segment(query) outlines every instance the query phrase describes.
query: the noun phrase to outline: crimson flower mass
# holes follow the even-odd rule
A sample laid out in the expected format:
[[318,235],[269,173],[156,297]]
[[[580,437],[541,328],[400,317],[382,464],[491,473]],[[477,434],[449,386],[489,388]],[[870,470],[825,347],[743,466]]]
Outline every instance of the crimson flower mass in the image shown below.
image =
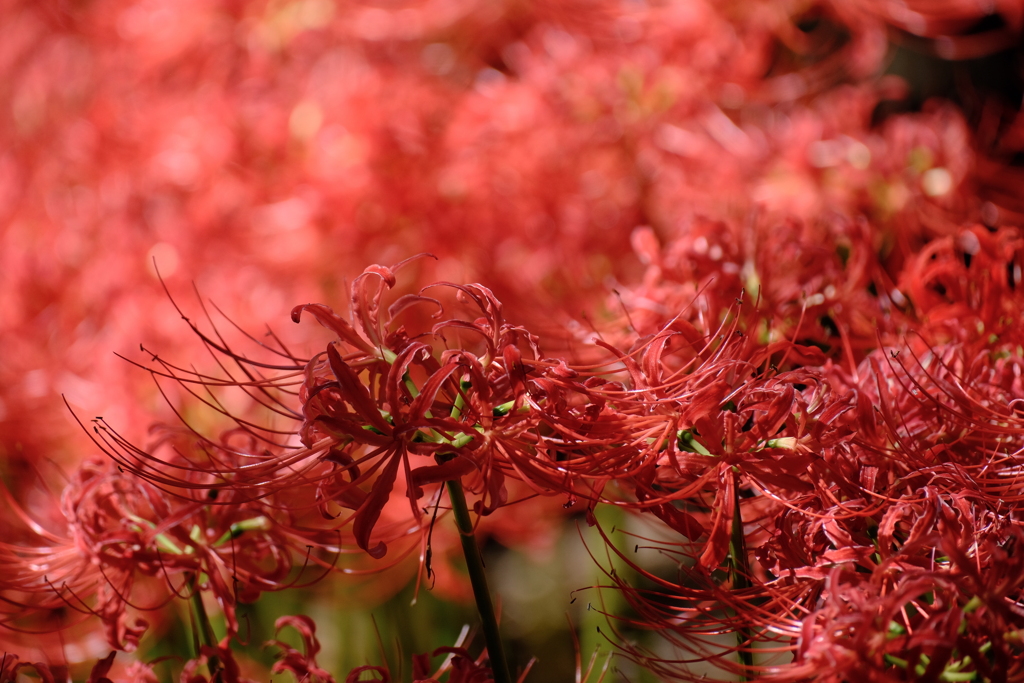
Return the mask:
[[75,3],[0,3],[0,314],[0,683],[79,681],[94,683],[398,682],[703,681],[1024,681],[1024,113],[1024,3],[903,0],[701,0],[613,2],[91,0]]

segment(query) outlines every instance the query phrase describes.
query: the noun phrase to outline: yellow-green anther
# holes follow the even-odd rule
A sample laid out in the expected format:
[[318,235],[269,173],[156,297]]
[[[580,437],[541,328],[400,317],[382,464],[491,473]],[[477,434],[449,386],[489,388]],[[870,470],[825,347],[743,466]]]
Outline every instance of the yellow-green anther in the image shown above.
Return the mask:
[[514,407],[515,401],[509,401],[493,408],[492,413],[493,417],[501,417],[509,413],[512,409]]
[[[133,514],[127,514],[126,517],[133,522],[136,528],[132,529],[138,533],[144,533],[155,529],[156,525],[148,520]],[[164,534],[155,534],[154,539],[158,546],[174,554],[183,554],[181,549],[168,537]]]
[[222,545],[228,541],[240,537],[245,531],[265,531],[270,529],[272,525],[272,521],[263,515],[253,518],[234,523],[230,527],[214,544],[215,547]]
[[884,659],[887,663],[891,664],[903,669],[906,669],[909,663],[904,659],[889,654],[885,654]]
[[694,436],[690,430],[685,430],[680,432],[678,436],[680,449],[695,452],[702,455],[708,456],[712,455]]
[[460,448],[468,444],[474,438],[474,434],[468,434],[460,432],[451,442],[454,447]]
[[906,633],[906,629],[898,623],[894,621],[890,621],[888,628],[888,632],[887,636],[889,640],[894,639],[903,635]]
[[967,656],[962,659],[955,661],[946,665],[945,672],[950,672],[954,673],[959,672],[965,667],[969,665],[972,661],[970,656]]
[[174,554],[182,555],[183,554],[180,548],[164,534],[157,534],[154,538],[158,546]]
[[142,530],[141,525],[145,525],[149,530],[155,529],[155,524],[146,519],[133,514],[128,513],[125,517],[138,525],[140,525],[137,531],[141,532]]

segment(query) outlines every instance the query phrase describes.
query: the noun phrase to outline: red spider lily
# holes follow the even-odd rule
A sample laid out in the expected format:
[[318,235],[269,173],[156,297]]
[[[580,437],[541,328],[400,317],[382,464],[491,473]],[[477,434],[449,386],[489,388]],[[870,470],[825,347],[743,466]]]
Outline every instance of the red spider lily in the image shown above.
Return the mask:
[[[804,680],[828,671],[826,680],[842,680],[852,672],[868,680],[912,680],[944,674],[948,681],[961,673],[966,680],[971,673],[989,680],[1016,680],[1020,675],[1021,644],[1014,638],[1023,617],[1014,605],[1021,587],[1017,577],[1017,553],[1003,548],[1016,548],[1022,538],[1017,528],[999,540],[992,533],[976,536],[970,528],[949,528],[957,517],[942,512],[936,535],[941,537],[929,551],[941,559],[919,567],[904,565],[901,572],[893,573],[895,554],[868,575],[834,570],[827,581],[822,607],[804,620],[797,666],[791,672],[779,671],[778,680]],[[914,554],[914,547],[899,550]]]
[[966,342],[974,339],[991,344],[998,344],[1000,339],[1020,339],[1017,314],[1022,304],[1022,282],[1021,267],[1024,244],[1017,228],[1002,228],[994,233],[981,226],[974,226],[955,235],[935,240],[922,250],[904,272],[901,284],[924,323],[921,334],[934,338],[933,343],[943,343],[954,339]]
[[1016,407],[1019,394],[1005,378],[1012,377],[1015,364],[1011,355],[991,366],[991,351],[970,352],[970,347],[951,345],[915,354],[913,349],[891,350],[883,361],[880,353],[869,359],[871,366],[859,388],[863,403],[877,405],[875,419],[861,419],[861,430],[857,440],[869,453],[874,450],[873,464],[891,472],[890,477],[937,477],[954,490],[961,485],[982,494],[991,486],[997,486],[986,497],[992,505],[1017,503],[1011,487],[999,487],[996,481],[1012,479],[1019,456],[1017,442],[1024,428]]
[[[13,683],[19,676],[19,672],[31,668],[44,683],[55,683],[58,677],[50,666],[40,662],[35,663],[19,662],[17,655],[5,652],[0,661],[0,681],[7,683]],[[122,676],[118,676],[118,683],[156,683],[157,679],[150,666],[137,662],[133,662],[125,668]],[[86,683],[113,683],[110,677],[116,653],[112,651],[107,657],[97,661],[91,670]]]
[[[877,676],[958,675],[988,657],[978,633],[1014,627],[1018,587],[995,585],[986,607],[968,612],[957,580],[1010,565],[1011,534],[993,519],[1019,523],[1021,406],[1019,234],[960,226],[981,220],[995,226],[1020,207],[1020,174],[1007,166],[1016,142],[989,108],[979,125],[944,103],[874,122],[879,100],[905,100],[889,79],[870,83],[887,61],[886,25],[937,40],[933,50],[960,58],[1010,46],[1021,30],[1020,3],[731,1],[676,4],[413,2],[377,7],[331,4],[111,2],[93,5],[9,4],[0,69],[11,106],[0,163],[1,278],[0,452],[12,459],[73,458],[51,387],[68,387],[70,404],[124,406],[112,422],[140,432],[150,396],[100,352],[151,334],[167,349],[181,336],[166,326],[158,287],[144,287],[153,254],[188,264],[203,290],[231,300],[243,325],[283,312],[286,300],[327,300],[353,265],[429,248],[442,258],[410,275],[413,290],[437,278],[491,283],[455,288],[480,312],[414,334],[430,312],[437,288],[385,304],[396,270],[374,267],[355,280],[347,319],[315,303],[305,308],[339,337],[309,362],[284,348],[264,366],[233,351],[219,332],[204,339],[218,355],[219,372],[158,367],[235,426],[221,437],[186,409],[190,431],[166,433],[146,451],[100,424],[97,437],[127,474],[88,462],[68,496],[68,528],[57,531],[29,506],[26,527],[0,546],[14,569],[0,584],[14,611],[67,607],[100,612],[116,642],[129,647],[138,629],[121,608],[153,584],[177,588],[204,571],[224,607],[291,582],[298,561],[329,564],[349,523],[361,555],[379,556],[399,537],[427,543],[421,508],[444,479],[463,480],[485,515],[525,492],[635,507],[685,537],[665,552],[685,557],[686,579],[631,595],[639,613],[677,638],[731,628],[791,649],[806,623],[823,645],[801,650],[803,672],[855,654]],[[637,224],[633,242],[648,267],[642,285],[618,287],[626,317],[603,331],[605,343],[544,359],[532,333],[507,325],[498,297],[551,346],[571,337],[552,310],[588,308],[610,274],[631,283],[632,263],[619,257]],[[949,568],[927,556],[933,521],[984,549],[946,547]],[[891,615],[923,635],[878,643]],[[929,585],[942,598],[925,609],[915,592]],[[971,26],[988,13],[1005,22],[994,30]],[[237,389],[252,412],[220,397]]]
[[[280,589],[294,584],[296,559],[327,564],[311,552],[311,542],[289,527],[281,512],[265,505],[233,501],[230,493],[217,499],[205,497],[190,500],[174,498],[136,476],[121,473],[111,461],[95,459],[85,462],[62,497],[61,506],[68,527],[60,533],[50,533],[26,519],[36,533],[36,538],[1,546],[13,571],[1,584],[5,601],[18,609],[4,619],[6,627],[23,628],[26,612],[44,616],[47,610],[69,609],[102,619],[110,645],[119,649],[134,650],[148,623],[140,619],[131,622],[126,606],[149,611],[162,605],[153,601],[154,587],[166,583],[164,604],[174,596],[201,589],[213,593],[225,613],[229,633],[236,633],[235,604],[240,600],[251,603],[262,591]],[[203,586],[195,580],[200,575],[205,577]]]
[[[314,299],[319,283],[383,253],[431,249],[466,280],[484,275],[517,316],[545,317],[537,298],[586,303],[608,273],[629,276],[627,260],[606,257],[620,252],[635,224],[649,222],[668,238],[691,210],[716,216],[731,212],[732,197],[795,197],[795,204],[819,206],[834,187],[820,168],[805,169],[808,146],[818,143],[874,145],[868,116],[878,98],[872,86],[852,98],[846,89],[822,105],[792,104],[847,76],[874,73],[885,54],[878,30],[835,4],[821,13],[849,29],[819,58],[814,39],[796,26],[808,3],[705,3],[691,7],[589,6],[584,19],[571,3],[492,7],[489,3],[410,3],[399,8],[336,7],[315,26],[279,25],[269,4],[246,7],[122,2],[54,11],[15,1],[10,8],[11,56],[3,65],[17,113],[3,132],[7,186],[15,188],[0,201],[9,229],[4,231],[4,346],[11,351],[3,368],[9,446],[53,434],[62,410],[37,392],[73,386],[77,405],[101,401],[126,413],[124,423],[147,424],[138,408],[146,392],[104,351],[155,334],[167,349],[182,336],[167,325],[157,286],[148,287],[151,248],[190,266],[205,291],[231,299],[243,323],[275,315],[285,301]],[[897,149],[871,148],[872,165],[890,160],[894,168],[864,172],[843,162],[835,167],[850,195],[825,205],[895,204],[869,195],[881,175],[902,187],[908,152],[921,145],[944,164],[955,121],[912,122],[930,132]],[[774,126],[764,124],[764,101],[786,104]],[[445,68],[435,72],[420,62],[433,46]],[[966,175],[956,154],[948,167],[955,181]],[[215,36],[246,35],[244,50]],[[913,200],[897,213],[914,218],[922,207]],[[51,438],[61,445],[76,437],[63,427]],[[562,284],[555,296],[537,292],[548,281]],[[193,74],[184,83],[166,81],[170,72]],[[772,193],[780,176],[796,191]]]
[[[258,364],[243,358],[226,346],[218,332],[202,340],[237,368],[222,380],[183,370],[153,357],[163,366],[155,375],[175,379],[215,410],[233,418],[239,428],[217,442],[197,435],[173,446],[178,454],[169,460],[135,448],[101,422],[98,443],[124,467],[162,486],[216,492],[229,488],[245,499],[261,499],[297,485],[316,487],[318,501],[355,509],[352,521],[357,545],[370,551],[369,540],[399,474],[406,480],[415,528],[422,513],[417,503],[423,486],[459,477],[489,465],[467,457],[465,443],[479,422],[485,427],[495,421],[513,424],[520,418],[514,393],[523,391],[523,383],[503,368],[516,361],[520,337],[536,353],[536,342],[524,330],[503,323],[500,303],[485,288],[456,286],[457,290],[474,299],[488,318],[471,324],[456,319],[435,326],[435,334],[449,328],[482,333],[487,350],[481,359],[467,352],[445,353],[438,362],[429,346],[392,325],[393,318],[415,304],[437,302],[421,295],[405,295],[383,312],[382,295],[396,283],[394,273],[406,264],[390,269],[374,265],[352,283],[353,325],[323,305],[298,306],[292,314],[296,322],[304,309],[337,334],[346,354],[335,344],[302,366]],[[231,416],[213,392],[204,397],[192,388],[240,387],[247,395],[286,419],[304,418],[298,432],[302,447],[289,444],[289,432],[258,424],[242,416]],[[490,502],[482,503],[487,510],[502,503],[504,496],[500,471],[485,477]],[[410,467],[410,456],[429,456],[440,453],[456,456],[446,461]],[[301,412],[289,404],[289,391],[304,376],[298,394]],[[296,371],[276,378],[263,377],[266,367]],[[382,557],[387,545],[382,541],[372,548],[371,556]],[[409,373],[427,374],[418,388]],[[466,417],[453,414],[457,395]],[[292,355],[277,352],[287,362],[297,362]],[[373,481],[369,493],[358,486]],[[452,416],[435,416],[440,407]],[[408,523],[396,535],[408,534]],[[446,403],[439,404],[439,393],[444,393]]]
[[290,626],[298,632],[303,641],[305,651],[301,652],[280,641],[275,640],[267,642],[266,646],[275,646],[281,649],[277,660],[271,669],[276,673],[282,673],[289,670],[300,681],[308,680],[314,683],[334,683],[334,679],[329,673],[317,666],[316,661],[316,655],[321,648],[315,634],[315,623],[304,615],[280,617],[275,623],[275,627],[278,633],[286,626]]
[[[513,473],[543,494],[571,492],[579,482],[609,467],[607,450],[613,422],[593,419],[601,413],[600,405],[584,406],[593,393],[564,362],[540,359],[536,339],[525,330],[504,323],[500,302],[481,285],[441,285],[454,288],[485,315],[475,321],[449,320],[433,326],[434,335],[476,333],[484,344],[480,355],[463,348],[447,349],[437,359],[428,345],[407,339],[399,332],[370,360],[356,352],[346,360],[332,344],[323,358],[310,361],[300,395],[305,418],[301,435],[307,445],[333,439],[332,458],[350,472],[350,483],[335,492],[322,492],[322,497],[355,509],[354,530],[358,544],[375,556],[385,551],[381,544],[369,549],[368,538],[384,501],[389,497],[400,465],[403,469],[413,514],[418,517],[421,486],[458,477],[484,498],[477,504],[478,513],[487,514],[505,502],[504,477]],[[345,335],[351,334],[343,322],[323,307],[306,307]],[[411,465],[410,455],[440,455],[439,464]],[[368,494],[355,487],[379,468],[380,472]],[[543,423],[559,432],[557,439],[539,438],[538,427]],[[604,463],[586,452],[604,450]],[[417,386],[412,377],[418,372],[427,378]],[[377,458],[365,472],[359,464]],[[366,380],[356,373],[366,371]],[[420,295],[412,303],[426,300]]]
[[[628,553],[617,549],[618,557],[654,587],[634,586],[614,573],[610,575],[639,615],[633,624],[658,624],[673,645],[693,654],[675,659],[655,658],[641,649],[623,645],[628,654],[664,675],[687,678],[686,662],[716,658],[724,668],[780,680],[844,680],[852,669],[870,680],[910,680],[922,675],[1001,677],[1019,655],[1014,634],[1019,630],[1021,589],[1015,568],[1019,531],[1015,525],[1020,496],[1016,486],[1022,424],[1014,408],[1018,393],[987,363],[987,351],[974,358],[961,345],[917,355],[911,350],[869,356],[858,370],[860,381],[852,384],[840,371],[783,373],[766,381],[747,381],[746,396],[735,399],[736,413],[750,416],[740,433],[727,431],[737,418],[731,410],[714,410],[695,426],[695,444],[734,465],[708,470],[709,463],[694,469],[704,473],[703,486],[716,485],[713,502],[684,478],[660,483],[684,491],[689,512],[710,508],[706,540],[678,521],[679,509],[650,509],[689,540],[655,546],[680,561],[681,580],[666,580],[650,573]],[[723,650],[707,636],[731,631],[786,652],[801,633],[795,661],[791,666],[729,662],[729,651],[751,652],[748,642]],[[798,458],[792,470],[758,469],[765,437]],[[709,576],[728,557],[728,580]],[[811,647],[811,632],[824,634],[821,649]],[[736,494],[742,485],[758,496],[744,499]],[[816,619],[835,618],[817,632]],[[807,386],[796,393],[785,380]],[[722,444],[721,455],[707,448]]]
[[[405,264],[389,268],[374,265],[352,283],[352,324],[323,305],[311,304],[295,308],[295,321],[307,310],[340,339],[305,364],[298,393],[301,412],[290,406],[287,393],[296,382],[295,373],[264,379],[261,365],[242,358],[215,339],[203,336],[205,342],[241,367],[244,377],[219,380],[184,371],[164,363],[159,375],[190,385],[221,387],[236,385],[285,418],[302,414],[298,435],[303,447],[289,446],[286,431],[262,427],[242,417],[232,417],[250,442],[233,448],[201,437],[178,452],[188,457],[163,461],[126,443],[111,432],[102,431],[109,452],[122,466],[160,485],[211,490],[231,489],[244,498],[260,498],[296,485],[315,486],[325,514],[330,503],[354,510],[351,520],[357,545],[373,557],[384,556],[387,540],[369,540],[400,476],[404,478],[414,526],[420,523],[423,486],[460,478],[482,496],[477,511],[485,515],[507,501],[503,478],[512,472],[546,494],[571,491],[575,485],[570,473],[585,465],[590,476],[611,466],[596,457],[613,436],[611,414],[599,419],[600,405],[582,409],[583,423],[574,415],[592,392],[563,361],[540,359],[536,338],[523,328],[505,323],[500,301],[481,285],[436,284],[452,289],[484,316],[472,322],[454,319],[435,324],[431,332],[446,345],[445,335],[457,334],[466,347],[438,351],[394,324],[395,317],[417,304],[440,304],[424,295],[403,295],[384,312],[382,295],[396,283],[394,273]],[[592,453],[560,465],[558,452],[589,449]],[[541,422],[563,432],[557,440],[541,438],[537,432]],[[226,415],[217,398],[203,401]],[[426,463],[416,458],[436,456]]]
[[[445,674],[447,683],[488,683],[494,679],[488,666],[472,658],[466,649],[460,646],[450,647],[445,646],[435,649],[432,654],[414,655],[412,659],[412,680],[416,683],[438,683]],[[300,681],[307,680],[324,683],[334,683],[335,678],[316,664],[316,656],[321,647],[316,635],[316,628],[312,620],[304,616],[286,616],[278,619],[275,624],[278,632],[287,625],[298,631],[303,641],[303,651],[298,650],[280,641],[270,641],[265,645],[281,648],[272,670],[276,673],[291,672]],[[354,668],[345,679],[347,683],[370,680],[386,683],[391,681],[391,674],[387,666],[376,666],[366,665]],[[448,655],[434,674],[430,673],[430,659],[444,655]],[[367,673],[373,674],[375,678],[365,679]],[[467,635],[465,629],[461,641]]]
[[[134,567],[125,567],[123,561],[109,568],[112,584],[107,580],[108,565],[99,559],[93,564],[89,550],[114,555],[130,554],[138,539],[122,537],[111,548],[92,543],[86,534],[76,533],[77,498],[83,494],[81,484],[102,482],[113,468],[102,460],[85,464],[75,488],[69,489],[62,502],[65,515],[69,515],[67,526],[61,533],[53,533],[37,525],[8,497],[8,501],[36,534],[36,538],[26,537],[22,543],[3,543],[3,552],[13,570],[4,580],[2,586],[5,607],[4,626],[18,630],[39,630],[23,623],[25,613],[44,613],[69,607],[99,616],[103,620],[108,640],[113,647],[132,651],[149,624],[140,618],[129,623],[122,591],[129,590]],[[109,530],[115,537],[122,524],[120,515],[116,515],[116,527]],[[96,597],[96,608],[89,608],[83,601]],[[100,528],[101,535],[108,530]]]
[[649,263],[645,284],[623,295],[630,322],[640,334],[650,334],[667,325],[678,328],[684,320],[709,335],[724,315],[737,315],[737,329],[760,338],[761,343],[792,340],[821,347],[834,358],[856,363],[876,342],[879,324],[892,325],[886,300],[868,293],[869,286],[886,292],[886,278],[874,262],[868,228],[836,218],[835,223],[804,227],[792,220],[779,225],[760,219],[741,224],[696,220],[673,241],[661,248],[650,231],[638,231],[633,238],[642,261]]
[[[573,368],[563,361],[541,358],[534,336],[504,322],[499,301],[484,287],[451,285],[484,315],[473,322],[454,319],[434,325],[432,332],[448,346],[456,332],[459,344],[440,353],[393,322],[410,305],[438,303],[422,294],[400,298],[385,316],[382,295],[396,283],[393,270],[375,265],[353,283],[353,324],[321,305],[303,306],[340,337],[306,365],[298,395],[302,413],[268,393],[286,416],[302,414],[301,448],[276,444],[252,423],[237,419],[247,443],[197,441],[202,462],[182,457],[197,446],[180,446],[169,470],[189,473],[185,480],[163,472],[154,456],[119,443],[120,461],[161,484],[233,493],[243,501],[263,498],[297,485],[316,487],[319,501],[350,508],[356,544],[373,558],[384,555],[387,541],[370,541],[401,472],[415,525],[424,486],[456,477],[484,496],[477,512],[486,512],[504,502],[504,477],[512,475],[540,493],[577,495],[647,511],[688,539],[671,552],[692,558],[683,583],[650,576],[657,589],[637,589],[617,580],[639,615],[636,623],[663,624],[671,640],[702,658],[721,657],[702,639],[724,630],[741,634],[739,671],[752,671],[753,640],[775,640],[778,651],[796,651],[797,663],[774,673],[796,677],[805,663],[795,640],[811,614],[829,608],[836,571],[879,576],[886,591],[917,591],[928,548],[946,547],[929,530],[945,502],[933,502],[967,487],[979,504],[1016,506],[1016,496],[1001,477],[1016,473],[1014,444],[1021,432],[1012,402],[1017,365],[1004,358],[998,374],[966,354],[965,347],[871,354],[848,372],[829,363],[818,349],[745,332],[759,329],[758,312],[737,301],[711,335],[675,321],[624,351],[599,341],[614,361]],[[967,664],[948,642],[923,654],[954,674]],[[295,372],[278,379],[254,375],[240,386],[270,393],[297,384]],[[627,648],[631,655],[663,673],[681,674],[673,665]],[[920,661],[899,656],[897,643],[877,666],[903,662],[914,672]],[[947,610],[926,623],[948,635]],[[208,339],[208,343],[245,366],[246,361]],[[186,381],[204,385],[207,376],[185,376]],[[963,458],[938,458],[966,447]]]
[[[353,282],[353,311],[361,334],[325,306],[311,305],[296,308],[293,317],[308,309],[353,351],[344,358],[334,343],[307,364],[300,396],[304,421],[299,435],[307,446],[328,444],[331,459],[349,472],[350,483],[335,491],[321,490],[321,497],[355,509],[353,528],[358,545],[375,558],[387,551],[383,541],[370,548],[369,537],[402,467],[414,518],[421,514],[417,501],[423,494],[421,486],[465,476],[476,470],[491,471],[489,464],[473,456],[474,426],[487,429],[494,418],[512,413],[523,402],[508,393],[523,385],[512,372],[522,370],[518,345],[522,337],[536,355],[536,341],[524,330],[503,323],[500,303],[487,289],[479,286],[452,286],[475,302],[486,317],[471,324],[456,319],[434,325],[434,334],[450,329],[479,332],[486,346],[482,358],[463,350],[445,352],[438,361],[430,345],[409,339],[402,328],[391,333],[391,320],[410,305],[426,302],[439,303],[422,295],[402,297],[390,307],[386,320],[380,310],[382,291],[395,285],[394,270],[374,266]],[[484,486],[496,506],[504,501],[501,472],[494,471]],[[410,456],[444,455],[437,464],[411,465]],[[382,282],[370,304],[366,277],[377,274]],[[437,416],[440,392],[447,393],[446,416]],[[357,487],[376,472],[377,476],[368,494]],[[415,372],[427,376],[418,387],[412,377]],[[358,465],[373,460],[364,471]]]
[[[226,638],[215,646],[202,645],[200,655],[186,662],[179,679],[181,683],[256,683],[253,680],[243,677]],[[200,672],[201,668],[213,669],[208,676]]]
[[[947,681],[972,674],[994,680],[1015,680],[1021,652],[1017,632],[1023,617],[1018,606],[1021,587],[1014,557],[1021,533],[1011,526],[972,527],[973,512],[965,497],[944,502],[933,495],[914,519],[908,537],[876,564],[864,553],[826,552],[824,570],[814,575],[800,573],[768,582],[752,601],[748,590],[730,592],[688,570],[686,585],[646,575],[657,587],[640,589],[611,574],[639,614],[635,624],[659,624],[680,654],[674,658],[656,658],[634,646],[625,646],[625,652],[655,671],[674,678],[687,678],[687,662],[719,660],[721,668],[778,681],[846,680],[852,671],[868,680],[918,680],[922,675],[944,676]],[[795,661],[789,665],[739,666],[728,657],[734,648],[724,647],[708,636],[728,631],[752,633],[761,644],[777,644],[760,652],[789,651],[791,639],[799,635]],[[891,546],[896,536],[880,526],[877,543],[867,553]],[[634,569],[644,571],[623,552],[619,556]],[[913,515],[905,506],[892,508]],[[891,513],[882,522],[892,523]]]
[[[904,531],[895,532],[908,508],[902,499],[933,501],[937,490],[954,496],[967,495],[989,510],[977,513],[990,519],[1016,510],[1019,496],[1014,485],[1019,457],[1021,426],[1015,407],[1020,392],[1015,352],[1000,352],[994,372],[990,350],[972,351],[977,345],[915,350],[921,345],[873,353],[850,375],[832,366],[817,370],[823,359],[785,345],[775,349],[733,340],[731,333],[706,358],[691,348],[680,362],[662,364],[657,335],[632,354],[620,355],[629,382],[608,396],[623,413],[661,409],[670,430],[650,440],[666,451],[655,479],[630,472],[639,503],[689,540],[664,552],[689,557],[685,583],[658,579],[620,552],[622,559],[661,588],[647,592],[615,579],[641,615],[635,623],[658,624],[682,635],[673,642],[694,652],[697,660],[724,656],[702,641],[707,634],[724,631],[757,634],[758,640],[777,640],[782,646],[799,631],[802,614],[831,599],[824,582],[841,566],[913,584],[929,549],[946,547],[950,538],[971,539],[973,527],[948,526],[947,543],[929,533],[939,506]],[[957,658],[947,629],[930,641],[948,649],[928,651],[925,662],[889,655],[912,677],[918,669],[955,675],[968,665],[962,643]],[[777,355],[813,366],[791,373],[766,372]],[[729,556],[731,592],[706,574],[717,568]],[[643,660],[660,672],[686,677],[681,662]],[[783,680],[796,680],[822,667],[820,663],[777,673]],[[1006,257],[980,272],[983,279],[1006,272]],[[947,603],[934,611],[935,620],[951,619]],[[993,542],[1014,544],[1004,532],[993,530]],[[677,433],[681,451],[684,441],[694,455],[674,453]],[[1002,633],[1016,633],[1013,618],[1001,625]],[[755,498],[743,500],[736,493],[747,486]],[[1018,588],[1010,588],[1008,601],[1019,602]],[[692,513],[709,509],[704,525]],[[686,501],[684,510],[661,501]],[[747,564],[751,548],[760,566]],[[781,459],[768,459],[777,449],[787,453]],[[683,606],[663,606],[670,600],[683,601]],[[966,499],[956,497],[961,512]]]

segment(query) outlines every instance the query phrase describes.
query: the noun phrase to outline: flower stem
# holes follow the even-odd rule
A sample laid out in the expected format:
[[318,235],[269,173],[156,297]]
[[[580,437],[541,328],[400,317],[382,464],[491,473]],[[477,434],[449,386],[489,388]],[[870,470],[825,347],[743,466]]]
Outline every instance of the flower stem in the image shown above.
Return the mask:
[[482,557],[475,539],[472,521],[461,482],[456,480],[446,482],[456,524],[458,528],[478,611],[481,617],[486,645],[494,677],[494,683],[513,683],[498,628],[497,620],[488,588]]
[[[193,587],[190,603],[194,617],[193,627],[195,640],[202,645],[212,648],[217,647],[217,643],[211,623],[202,598],[202,594],[197,585]],[[211,682],[219,680],[221,668],[219,658],[212,654],[207,661]],[[195,655],[199,656],[203,653],[199,650]],[[198,581],[197,577],[193,576],[192,581]]]
[[[732,474],[733,480],[733,512],[730,543],[730,559],[729,564],[733,591],[740,591],[750,587],[749,576],[749,565],[747,557],[741,512],[739,488],[740,482],[739,475],[735,470]],[[737,631],[738,651],[740,662],[746,671],[742,675],[742,680],[748,680],[747,673],[753,670],[753,632],[749,627],[743,626]]]

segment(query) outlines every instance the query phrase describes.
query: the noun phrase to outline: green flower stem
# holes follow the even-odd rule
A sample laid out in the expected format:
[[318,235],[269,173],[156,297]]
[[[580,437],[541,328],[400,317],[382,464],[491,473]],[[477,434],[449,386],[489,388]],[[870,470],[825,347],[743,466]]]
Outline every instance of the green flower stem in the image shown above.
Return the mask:
[[[451,417],[454,419],[461,417],[462,411],[465,405],[463,393],[459,392],[455,398],[451,413]],[[464,391],[471,389],[471,383],[467,381],[460,381],[460,388]]]
[[[193,636],[195,642],[210,647],[217,647],[217,641],[209,617],[202,599],[202,594],[197,585],[194,585],[190,603],[194,619],[193,627],[194,631]],[[221,665],[218,656],[209,656],[207,664],[212,682],[220,678]],[[190,575],[190,583],[199,582],[195,575]],[[202,653],[196,652],[197,656]]]
[[513,683],[498,628],[497,620],[487,584],[486,576],[480,550],[475,539],[472,521],[461,482],[456,480],[446,482],[456,524],[458,528],[477,606],[482,622],[487,650],[494,676],[494,683]]
[[[457,528],[458,528],[478,611],[481,618],[488,654],[494,676],[494,683],[513,683],[498,628],[497,620],[487,583],[482,557],[475,539],[473,523],[469,511],[463,487],[460,480],[449,480],[446,484]],[[463,394],[459,393],[455,398],[451,416],[456,419],[461,415],[464,404]],[[457,447],[463,446],[472,439],[472,435],[461,433],[451,442]],[[406,373],[406,384],[412,396],[416,397],[419,393],[418,389]],[[436,457],[439,463],[452,456],[452,454],[440,454]],[[460,382],[461,389],[470,389],[470,382]],[[443,438],[439,439],[427,439],[433,441],[449,441]],[[429,418],[431,413],[424,414]]]
[[[733,512],[729,553],[730,557],[729,564],[733,591],[740,591],[750,587],[749,576],[749,564],[747,558],[740,505],[740,497],[739,490],[740,480],[738,472],[734,469],[732,473],[734,494],[733,499]],[[741,664],[748,670],[753,670],[753,634],[750,628],[744,627],[737,631],[737,638],[739,646],[738,652]],[[741,680],[748,680],[745,674]]]

